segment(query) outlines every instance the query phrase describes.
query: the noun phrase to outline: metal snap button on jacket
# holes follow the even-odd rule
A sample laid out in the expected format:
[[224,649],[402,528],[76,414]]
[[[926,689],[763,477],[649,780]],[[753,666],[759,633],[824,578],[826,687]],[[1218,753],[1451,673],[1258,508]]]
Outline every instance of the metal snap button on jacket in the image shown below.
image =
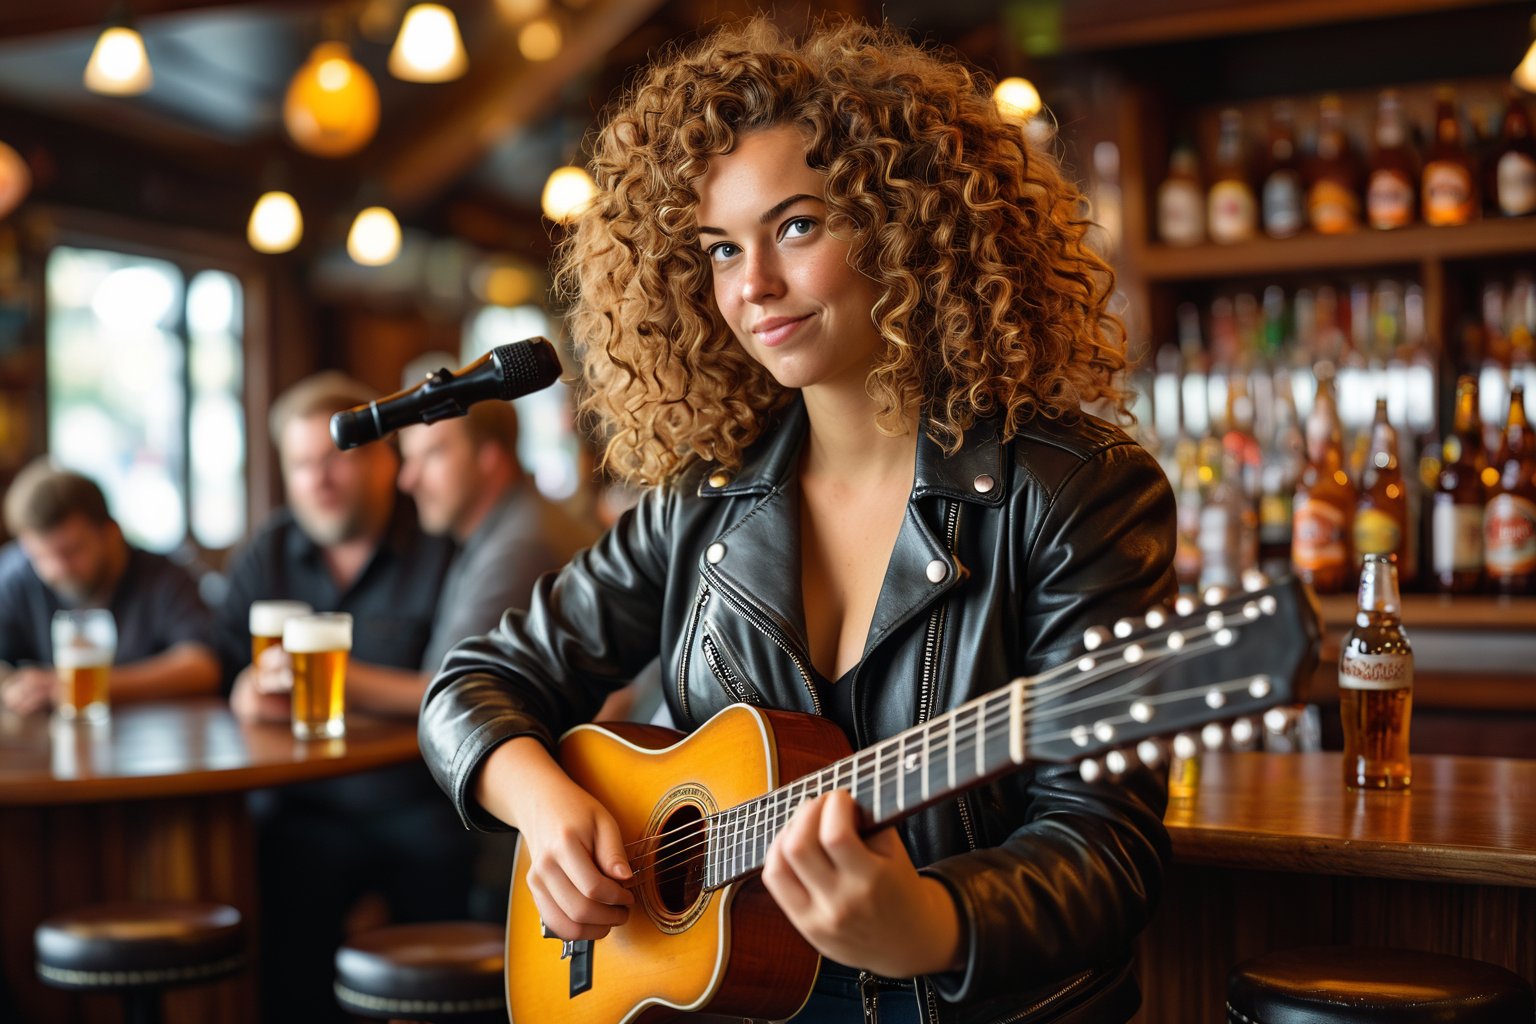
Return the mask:
[[707,560],[710,564],[716,564],[723,560],[726,552],[726,548],[724,544],[719,542],[715,542],[706,549],[705,556]]
[[732,478],[730,473],[723,471],[717,471],[708,476],[708,484],[714,488],[722,488],[726,486],[730,483]]
[[949,573],[949,565],[944,560],[938,559],[934,559],[927,564],[926,571],[927,578],[932,582],[936,584],[944,581]]
[[973,483],[974,490],[978,493],[983,494],[989,493],[994,489],[996,482],[994,478],[988,474],[980,474],[974,478]]

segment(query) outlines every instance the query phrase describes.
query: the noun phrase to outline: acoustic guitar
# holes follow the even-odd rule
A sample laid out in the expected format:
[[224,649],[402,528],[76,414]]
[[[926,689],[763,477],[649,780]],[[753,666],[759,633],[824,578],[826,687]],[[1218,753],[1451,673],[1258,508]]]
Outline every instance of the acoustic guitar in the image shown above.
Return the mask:
[[515,860],[508,920],[506,963],[509,1015],[514,1024],[625,1024],[702,1013],[783,1020],[799,1011],[813,986],[820,959],[780,912],[758,877],[769,845],[800,804],[837,788],[852,791],[869,832],[1030,763],[1079,763],[1085,777],[1124,771],[1133,759],[1152,764],[1165,754],[1157,738],[1244,716],[1293,700],[1296,682],[1315,667],[1320,629],[1315,599],[1304,585],[1292,580],[1228,595],[1214,590],[1202,601],[1182,596],[1172,610],[1155,608],[1142,619],[1089,630],[1081,657],[1034,677],[1020,679],[852,755],[843,732],[828,719],[734,704],[685,737],[670,729],[636,724],[581,725],[562,736],[558,758],[566,773],[612,813],[627,844],[636,899],[626,923],[597,941],[568,942],[546,937],[526,882],[528,860],[521,844]]

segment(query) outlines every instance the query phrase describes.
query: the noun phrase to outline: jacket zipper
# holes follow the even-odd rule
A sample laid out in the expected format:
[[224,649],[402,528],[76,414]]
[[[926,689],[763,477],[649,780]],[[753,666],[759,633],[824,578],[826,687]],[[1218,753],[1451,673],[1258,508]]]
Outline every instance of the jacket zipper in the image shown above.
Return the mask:
[[804,660],[794,649],[780,631],[761,616],[745,601],[735,596],[723,581],[715,579],[722,595],[744,618],[784,652],[793,661],[811,701],[816,715],[824,715],[822,704]]
[[681,651],[677,679],[677,690],[679,705],[685,724],[693,724],[687,696],[687,672],[692,641],[700,616],[709,596],[708,582],[701,577],[700,587],[690,619]]
[[726,661],[713,638],[706,633],[701,637],[701,648],[707,663],[726,692],[727,697],[737,702],[761,704],[758,694],[742,680]]
[[1074,990],[1080,988],[1092,978],[1095,972],[1091,969],[1078,975],[1047,997],[1024,1009],[1002,1018],[995,1020],[992,1024],[1018,1024],[1063,998]]

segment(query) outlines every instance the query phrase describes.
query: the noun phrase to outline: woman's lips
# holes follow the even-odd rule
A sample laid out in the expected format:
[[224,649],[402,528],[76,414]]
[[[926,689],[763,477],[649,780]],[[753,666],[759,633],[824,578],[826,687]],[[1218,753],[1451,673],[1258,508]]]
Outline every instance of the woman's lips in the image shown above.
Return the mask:
[[752,332],[760,344],[771,348],[781,344],[804,322],[813,314],[807,314],[799,317],[772,317],[760,321],[752,327]]

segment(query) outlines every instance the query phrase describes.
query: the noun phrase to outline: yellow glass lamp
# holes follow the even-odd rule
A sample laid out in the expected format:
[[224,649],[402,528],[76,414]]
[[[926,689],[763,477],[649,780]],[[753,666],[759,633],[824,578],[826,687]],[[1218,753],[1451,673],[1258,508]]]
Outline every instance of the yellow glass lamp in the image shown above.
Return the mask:
[[329,40],[317,45],[306,62],[298,69],[289,85],[284,104],[284,123],[291,138],[297,146],[313,154],[326,157],[341,157],[356,152],[372,139],[378,127],[380,105],[377,87],[365,69],[355,61],[344,43]]

